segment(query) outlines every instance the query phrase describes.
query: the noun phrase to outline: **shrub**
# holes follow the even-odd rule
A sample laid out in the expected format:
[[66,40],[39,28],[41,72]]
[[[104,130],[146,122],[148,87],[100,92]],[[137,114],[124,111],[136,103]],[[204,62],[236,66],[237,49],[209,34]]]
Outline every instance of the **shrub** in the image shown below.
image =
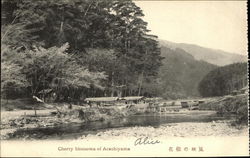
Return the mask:
[[247,95],[240,95],[238,96],[234,96],[226,98],[219,99],[215,101],[213,101],[206,103],[201,104],[199,107],[202,110],[215,110],[220,114],[235,114],[236,116],[236,124],[247,124],[248,120],[248,106],[247,102],[248,98]]
[[246,103],[245,105],[241,106],[237,111],[237,115],[236,120],[238,121],[235,121],[239,124],[246,124],[247,126],[248,122],[248,107]]

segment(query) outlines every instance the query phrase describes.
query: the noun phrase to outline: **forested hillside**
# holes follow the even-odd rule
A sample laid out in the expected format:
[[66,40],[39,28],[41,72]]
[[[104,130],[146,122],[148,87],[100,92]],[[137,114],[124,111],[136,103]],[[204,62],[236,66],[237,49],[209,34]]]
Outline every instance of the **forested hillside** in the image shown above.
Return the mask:
[[247,67],[247,63],[234,63],[236,64],[225,65],[227,66],[217,68],[208,73],[202,80],[199,85],[199,91],[201,95],[205,97],[216,96],[221,96],[229,94],[234,91],[243,88],[248,85],[247,77],[248,73]]
[[56,1],[40,0],[2,0],[1,29],[1,97],[9,98],[13,98],[22,96],[29,97],[33,95],[38,96],[45,97],[52,94],[55,100],[66,100],[69,98],[79,99],[83,97],[99,96],[132,95],[155,94],[154,90],[146,87],[146,84],[155,83],[162,58],[160,55],[160,49],[155,36],[149,34],[147,27],[147,22],[142,20],[143,14],[142,10],[138,7],[130,0],[117,0],[113,1],[105,0],[60,0]]
[[163,65],[160,69],[159,77],[160,77],[161,82],[162,96],[165,98],[173,99],[180,98],[185,98],[195,96],[200,96],[200,95],[198,91],[198,84],[207,73],[217,67],[217,66],[207,63],[207,62],[195,60],[195,58],[191,55],[181,49],[171,49],[164,46],[161,47],[162,56],[166,58],[162,61]]

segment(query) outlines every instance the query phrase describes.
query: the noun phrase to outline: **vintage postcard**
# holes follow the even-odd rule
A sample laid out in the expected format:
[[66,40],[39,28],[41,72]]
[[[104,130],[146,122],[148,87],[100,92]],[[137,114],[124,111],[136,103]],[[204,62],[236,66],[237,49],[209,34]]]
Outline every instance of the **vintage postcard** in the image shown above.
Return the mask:
[[248,77],[247,1],[199,1],[113,0],[1,0],[1,27],[1,134],[0,157],[144,157],[168,157],[181,156],[185,157],[204,156],[249,156],[248,110],[249,106],[248,99],[249,92]]

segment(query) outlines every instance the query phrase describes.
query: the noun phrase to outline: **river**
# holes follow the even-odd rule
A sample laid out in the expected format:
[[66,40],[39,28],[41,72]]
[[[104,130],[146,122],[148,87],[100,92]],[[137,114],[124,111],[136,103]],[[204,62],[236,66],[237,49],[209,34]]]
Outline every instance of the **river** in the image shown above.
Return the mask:
[[210,122],[212,121],[228,119],[228,116],[222,116],[217,114],[213,111],[195,111],[187,113],[173,113],[151,114],[145,114],[135,115],[123,118],[119,118],[111,120],[105,121],[100,121],[85,123],[78,123],[64,124],[59,126],[53,127],[49,127],[29,129],[21,129],[16,131],[11,139],[46,139],[55,140],[76,139],[84,135],[93,134],[113,128],[133,127],[136,126],[151,126],[156,128],[163,124],[171,123],[190,122]]

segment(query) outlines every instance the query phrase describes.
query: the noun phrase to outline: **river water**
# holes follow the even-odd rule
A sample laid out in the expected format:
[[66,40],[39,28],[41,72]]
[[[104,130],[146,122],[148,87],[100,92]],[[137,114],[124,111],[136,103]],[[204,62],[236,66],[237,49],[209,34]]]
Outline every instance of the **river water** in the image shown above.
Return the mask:
[[30,139],[48,139],[52,140],[54,139],[58,140],[63,139],[76,139],[83,135],[93,134],[113,128],[131,127],[138,126],[147,126],[158,127],[162,124],[172,123],[189,122],[210,122],[212,121],[228,119],[228,117],[223,116],[219,115],[212,111],[207,111],[203,112],[197,111],[189,113],[176,113],[154,114],[145,114],[135,115],[123,118],[121,118],[105,121],[100,121],[85,123],[74,123],[62,125],[54,127],[39,128],[31,129],[25,129],[19,130],[15,132],[12,139],[19,139],[23,138]]

